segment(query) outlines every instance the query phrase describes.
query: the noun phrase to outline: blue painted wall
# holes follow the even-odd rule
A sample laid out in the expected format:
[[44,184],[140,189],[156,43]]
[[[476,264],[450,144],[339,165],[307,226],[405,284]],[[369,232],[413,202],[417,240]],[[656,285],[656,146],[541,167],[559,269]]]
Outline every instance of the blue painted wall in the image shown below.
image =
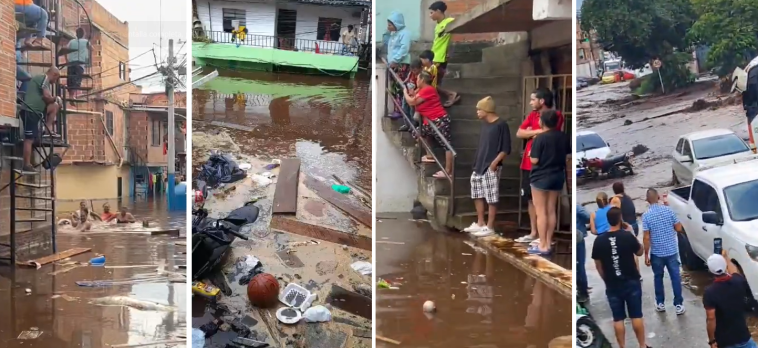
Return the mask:
[[422,0],[383,0],[375,2],[376,20],[376,33],[375,38],[376,42],[382,42],[383,34],[387,31],[386,27],[387,19],[393,11],[398,11],[403,14],[407,28],[411,34],[411,40],[415,41],[419,40],[421,33],[421,18],[427,14],[421,12],[422,4]]

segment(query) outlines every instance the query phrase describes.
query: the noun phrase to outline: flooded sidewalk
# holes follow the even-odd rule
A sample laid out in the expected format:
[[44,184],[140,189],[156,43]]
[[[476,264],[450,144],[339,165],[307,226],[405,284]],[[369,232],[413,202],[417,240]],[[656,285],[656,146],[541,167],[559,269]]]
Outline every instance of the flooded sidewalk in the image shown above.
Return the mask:
[[[549,342],[557,337],[571,334],[572,314],[571,299],[558,294],[547,285],[526,274],[479,245],[467,235],[434,231],[427,223],[410,221],[410,214],[388,214],[382,213],[376,228],[377,277],[387,281],[392,288],[377,290],[376,331],[378,336],[400,342],[402,347],[547,347]],[[437,309],[435,313],[425,313],[422,308],[425,301],[433,301]],[[377,347],[393,347],[398,346],[377,339]]]
[[[267,343],[274,347],[371,347],[371,274],[361,274],[350,266],[355,263],[371,263],[371,227],[328,200],[317,187],[326,185],[331,194],[333,184],[344,183],[352,187],[352,192],[339,197],[347,204],[370,215],[370,208],[365,205],[365,196],[370,205],[371,183],[371,129],[369,81],[366,77],[353,80],[334,78],[267,73],[219,71],[220,76],[194,91],[193,136],[193,173],[209,159],[213,150],[219,151],[246,168],[244,178],[211,189],[203,205],[211,218],[225,217],[233,210],[251,203],[260,209],[256,222],[244,226],[239,232],[249,240],[235,240],[223,261],[213,282],[230,290],[211,301],[197,296],[193,298],[193,328],[202,328],[206,337],[206,347],[224,347],[237,338],[248,338]],[[262,272],[271,275],[279,282],[279,292],[289,284],[298,284],[317,296],[311,306],[323,306],[329,310],[332,319],[321,323],[285,325],[277,320],[276,311],[285,306],[280,303],[268,308],[253,306],[247,296],[248,275]],[[273,213],[274,198],[280,179],[296,188],[296,203],[289,217]],[[284,161],[299,160],[299,173],[292,181],[284,172]],[[248,262],[260,261],[260,268],[247,267]]]
[[[100,348],[163,341],[165,347],[185,347],[183,341],[186,334],[186,305],[187,287],[183,276],[186,260],[184,238],[156,237],[140,235],[60,235],[57,242],[58,253],[73,248],[90,248],[91,251],[45,265],[40,268],[3,266],[0,270],[0,300],[4,303],[0,312],[0,346],[9,348],[22,347],[66,348],[83,347]],[[86,264],[99,253],[106,257],[105,266],[93,266]]]

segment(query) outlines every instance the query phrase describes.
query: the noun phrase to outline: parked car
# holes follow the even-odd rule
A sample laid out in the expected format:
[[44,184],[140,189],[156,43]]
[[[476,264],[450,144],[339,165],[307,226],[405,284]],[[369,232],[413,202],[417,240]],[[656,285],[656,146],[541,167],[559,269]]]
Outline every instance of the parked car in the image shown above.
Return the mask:
[[713,254],[714,238],[722,238],[722,249],[727,251],[729,257],[746,277],[750,289],[758,289],[758,236],[755,232],[758,227],[758,204],[755,204],[758,193],[758,154],[748,157],[722,161],[700,169],[695,175],[691,185],[672,190],[667,199],[667,203],[676,214],[684,229],[684,233],[678,233],[680,258],[685,269],[692,270],[704,268],[706,259]]
[[573,158],[575,168],[579,163],[580,165],[582,159],[592,159],[596,158],[603,159],[609,157],[612,153],[610,146],[606,141],[595,132],[586,130],[576,132],[576,154]]
[[691,183],[695,174],[700,167],[709,165],[724,160],[749,156],[753,154],[749,147],[744,140],[728,129],[716,129],[686,134],[679,139],[672,155],[672,182],[677,186],[681,183]]

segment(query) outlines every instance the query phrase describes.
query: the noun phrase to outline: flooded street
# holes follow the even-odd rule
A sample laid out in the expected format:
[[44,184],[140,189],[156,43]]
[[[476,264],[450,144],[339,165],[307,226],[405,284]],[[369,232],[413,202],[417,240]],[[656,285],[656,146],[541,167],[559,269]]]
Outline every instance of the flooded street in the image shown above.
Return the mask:
[[[613,152],[618,154],[631,151],[634,146],[643,145],[649,149],[632,160],[636,175],[615,180],[599,180],[577,185],[578,203],[587,205],[589,213],[596,210],[594,200],[597,193],[603,191],[610,195],[613,193],[611,186],[614,181],[623,181],[627,193],[634,199],[638,215],[648,210],[644,192],[651,186],[663,193],[674,188],[672,180],[671,154],[680,136],[694,131],[722,128],[730,129],[743,138],[747,137],[746,119],[740,100],[724,96],[719,97],[714,78],[700,79],[694,86],[664,96],[632,98],[627,83],[591,86],[578,92],[578,128],[596,132],[609,143]],[[656,312],[652,269],[641,264],[640,269],[643,280],[642,306],[649,346],[658,347],[692,346],[692,342],[706,342],[705,317],[702,300],[703,291],[713,280],[707,272],[683,272],[683,295],[686,314],[679,316],[675,315],[671,301],[672,291],[669,276],[664,274],[667,312],[662,313]],[[612,317],[605,293],[605,287],[595,268],[594,261],[589,257],[595,237],[590,235],[586,240],[588,256],[585,262],[591,292],[589,310],[607,337],[617,346],[613,333]],[[638,344],[631,331],[631,326],[627,325],[626,343],[628,347]],[[748,322],[754,338],[758,338],[758,320],[749,317]]]
[[[401,347],[547,347],[549,342],[557,337],[571,334],[572,312],[571,299],[560,295],[541,282],[520,271],[475,243],[469,236],[435,231],[425,223],[409,221],[409,214],[383,214],[378,219],[376,231],[377,278],[385,279],[394,288],[377,290],[377,335],[401,342]],[[427,299],[436,303],[437,313],[425,313],[421,308]],[[394,345],[377,340],[377,347],[394,347]]]
[[[0,301],[4,302],[0,316],[0,346],[9,348],[24,347],[65,348],[84,347],[99,348],[159,341],[181,341],[186,334],[186,284],[173,280],[157,278],[160,267],[169,272],[185,272],[175,267],[186,265],[185,246],[175,244],[185,238],[156,237],[141,235],[69,235],[59,234],[58,239],[58,252],[73,248],[92,248],[91,252],[84,253],[40,268],[22,267],[0,269]],[[105,267],[74,263],[80,261],[85,263],[100,253],[106,257]],[[24,330],[40,331],[41,335],[34,339],[17,339]],[[118,300],[120,296],[135,300],[133,306],[124,306],[128,301]],[[77,281],[94,281],[95,285],[77,286]],[[167,347],[184,347],[186,344],[166,343]],[[128,280],[127,284],[111,284],[113,280]],[[90,302],[103,300],[102,305]]]
[[[281,221],[305,223],[317,229],[330,228],[332,234],[343,235],[344,240],[371,240],[371,228],[355,220],[323,198],[309,182],[313,180],[330,185],[342,181],[371,194],[371,102],[368,76],[359,76],[352,80],[328,77],[252,72],[219,71],[218,77],[193,91],[193,176],[198,174],[197,168],[208,160],[213,150],[227,154],[238,164],[250,165],[243,179],[211,189],[203,205],[211,218],[220,218],[252,201],[259,210],[257,221],[239,230],[250,240],[235,240],[221,267],[223,286],[229,286],[229,293],[220,295],[212,302],[197,297],[193,298],[193,328],[202,328],[206,335],[206,347],[223,347],[238,337],[250,338],[265,342],[274,347],[307,347],[311,348],[352,347],[371,347],[370,297],[372,276],[360,274],[350,266],[356,262],[371,262],[371,250],[313,235],[307,236],[281,226]],[[240,279],[251,270],[244,265],[251,257],[260,261],[262,272],[270,274],[278,280],[280,290],[293,282],[318,295],[312,306],[325,306],[331,313],[331,320],[318,324],[283,325],[274,317],[281,304],[268,308],[252,306],[247,295],[247,283]],[[286,159],[299,159],[299,175],[296,181],[296,213],[290,217],[274,216],[272,207],[283,167],[274,165]],[[347,301],[347,305],[359,310],[352,312],[330,302],[336,286],[351,292],[361,290],[358,302]],[[213,320],[233,325],[230,330],[206,330]],[[350,204],[370,212],[352,193],[341,196]],[[355,304],[368,300],[368,308]],[[368,309],[369,316],[361,316]]]

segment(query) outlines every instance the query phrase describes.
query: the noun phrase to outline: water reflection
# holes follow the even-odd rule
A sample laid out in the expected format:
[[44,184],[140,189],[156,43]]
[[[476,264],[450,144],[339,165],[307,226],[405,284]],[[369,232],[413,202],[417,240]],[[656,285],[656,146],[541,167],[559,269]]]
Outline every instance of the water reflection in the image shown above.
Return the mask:
[[[175,266],[186,265],[186,256],[181,254],[187,247],[174,244],[178,239],[159,237],[111,235],[107,236],[80,236],[60,235],[58,239],[58,251],[79,247],[92,248],[91,252],[72,257],[72,261],[85,261],[99,253],[107,257],[106,267],[79,266],[65,260],[60,264],[49,264],[39,269],[29,268],[0,268],[0,302],[3,309],[0,313],[0,347],[30,347],[61,348],[78,347],[103,348],[118,344],[133,344],[164,340],[177,339],[186,332],[186,307],[187,285],[179,283],[148,283],[102,287],[87,287],[77,286],[76,282],[83,280],[107,280],[131,278],[139,274],[155,274],[156,268],[122,268],[131,265],[155,265],[165,260],[165,270],[178,271]],[[177,307],[175,312],[144,311],[120,306],[99,306],[90,304],[89,300],[107,296],[126,296],[142,301],[148,301]],[[43,332],[39,339],[21,340],[17,338],[24,330],[34,330],[33,327]]]
[[245,154],[265,159],[298,155],[301,148],[317,145],[319,153],[336,153],[344,155],[344,165],[355,169],[358,183],[370,190],[371,184],[371,102],[368,76],[358,76],[354,79],[258,72],[243,72],[219,70],[219,77],[193,91],[193,132],[210,132],[222,130],[228,133]]
[[[377,334],[401,341],[403,347],[547,347],[548,342],[558,336],[571,334],[571,301],[559,295],[542,283],[515,268],[461,236],[432,231],[428,226],[407,221],[407,216],[403,215],[393,220],[387,219],[377,225],[376,239],[406,243],[389,247],[377,245],[377,276],[395,284],[400,289],[377,291]],[[438,311],[433,315],[424,315],[422,305],[425,300],[435,301]]]

